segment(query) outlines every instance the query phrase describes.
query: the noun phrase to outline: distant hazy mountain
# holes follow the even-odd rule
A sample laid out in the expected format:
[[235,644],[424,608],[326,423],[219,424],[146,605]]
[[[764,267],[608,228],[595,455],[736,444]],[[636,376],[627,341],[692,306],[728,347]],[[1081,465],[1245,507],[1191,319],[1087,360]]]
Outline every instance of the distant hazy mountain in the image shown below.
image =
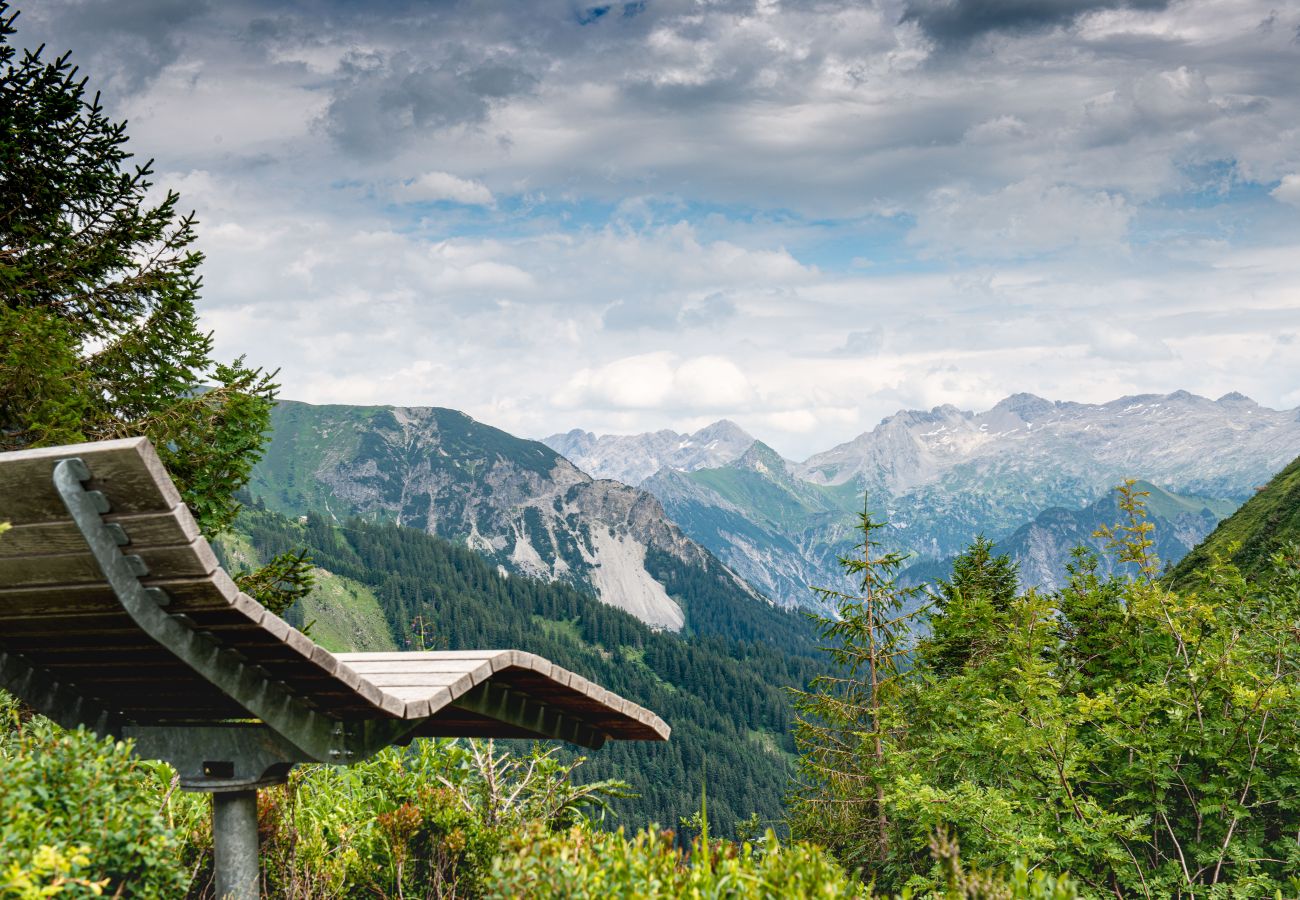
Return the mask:
[[798,471],[817,483],[838,484],[853,480],[896,496],[941,483],[954,473],[966,472],[960,480],[969,480],[971,469],[985,475],[1016,472],[1104,486],[1125,477],[1138,477],[1188,493],[1243,498],[1291,459],[1300,443],[1300,410],[1272,411],[1235,392],[1213,401],[1182,391],[1167,395],[1139,395],[1101,404],[1053,402],[1028,394],[1017,394],[978,414],[943,405],[928,412],[904,411],[885,419],[872,431],[803,462]]
[[711,611],[689,605],[738,601],[767,605],[753,590],[667,519],[659,502],[647,492],[610,480],[594,480],[542,443],[519,439],[450,409],[335,406],[282,402],[274,412],[272,439],[249,487],[272,509],[295,515],[314,510],[341,519],[354,515],[383,518],[465,543],[512,572],[561,580],[592,589],[605,602],[621,607],[651,625],[678,631]]
[[755,587],[787,607],[814,604],[810,586],[842,587],[838,558],[851,544],[853,511],[861,508],[862,498],[856,486],[838,487],[813,484],[794,475],[788,462],[763,443],[756,441],[743,456],[722,467],[685,472],[665,468],[641,485],[660,499],[669,517]]
[[[1118,494],[1111,492],[1084,509],[1050,508],[996,543],[996,552],[1006,554],[1018,564],[1021,586],[1054,589],[1064,586],[1068,578],[1067,565],[1074,547],[1086,546],[1098,555],[1100,573],[1106,575],[1114,570],[1113,555],[1105,550],[1105,539],[1093,536],[1102,526],[1113,526],[1125,518],[1118,506]],[[1149,494],[1145,499],[1148,521],[1153,524],[1154,555],[1163,563],[1177,562],[1202,541],[1238,505],[1235,501],[1174,494],[1149,483],[1139,481],[1134,487]],[[902,580],[906,583],[917,583],[950,577],[952,558],[940,561],[922,560],[908,568]]]
[[[1121,480],[1138,477],[1175,494],[1240,502],[1294,457],[1300,444],[1300,414],[1264,408],[1238,393],[1213,401],[1181,391],[1171,394],[1128,397],[1105,404],[1061,403],[1019,393],[980,414],[945,405],[928,411],[901,411],[855,439],[796,464],[761,446],[720,466],[690,468],[669,466],[642,483],[661,500],[670,517],[728,566],[786,606],[810,603],[809,585],[844,587],[836,559],[851,547],[853,517],[868,493],[873,511],[890,521],[889,545],[934,560],[950,558],[980,533],[1003,540],[1048,510],[1081,511],[1107,496]],[[617,461],[606,457],[598,471],[610,471]],[[624,439],[633,447],[649,436],[642,435]],[[1226,507],[1210,505],[1214,516],[1226,514]],[[619,446],[607,436],[605,447]]]
[[630,485],[637,485],[663,468],[687,471],[720,466],[739,458],[756,440],[729,420],[722,420],[689,435],[666,430],[629,436],[597,435],[577,429],[545,438],[541,441],[594,477],[615,479]]

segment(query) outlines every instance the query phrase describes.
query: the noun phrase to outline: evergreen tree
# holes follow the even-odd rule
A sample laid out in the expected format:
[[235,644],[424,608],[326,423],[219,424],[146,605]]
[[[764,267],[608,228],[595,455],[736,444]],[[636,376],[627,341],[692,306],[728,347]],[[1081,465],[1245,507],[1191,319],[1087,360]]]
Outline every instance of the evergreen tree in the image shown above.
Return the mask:
[[[892,680],[875,719],[863,717],[856,733],[841,726],[842,742],[858,751],[838,755],[840,770],[824,780],[817,802],[829,823],[838,810],[868,810],[887,828],[888,852],[866,861],[878,889],[938,890],[945,878],[929,852],[936,832],[959,836],[964,858],[979,867],[1004,867],[1020,858],[1029,866],[1069,870],[1087,897],[1295,897],[1300,863],[1295,785],[1300,784],[1300,643],[1300,547],[1276,553],[1268,575],[1251,584],[1229,564],[1212,562],[1192,591],[1172,592],[1160,583],[1141,491],[1120,487],[1121,521],[1105,531],[1118,573],[1102,579],[1094,555],[1076,551],[1069,583],[1057,593],[1011,592],[1010,568],[981,541],[960,559],[908,677]],[[851,842],[839,838],[828,844],[845,861],[857,862]],[[840,694],[864,694],[865,677]],[[877,737],[885,752],[871,751]]]
[[150,437],[204,530],[212,534],[229,526],[239,508],[233,493],[245,484],[262,445],[275,390],[271,375],[236,362],[225,364],[213,361],[211,335],[200,330],[195,305],[200,286],[193,214],[180,215],[175,191],[150,206],[151,163],[133,164],[123,122],[113,122],[65,55],[47,62],[40,49],[19,54],[10,42],[17,13],[0,0],[0,451],[139,435]]
[[[150,438],[203,531],[211,536],[230,527],[240,507],[237,498],[262,450],[276,391],[272,373],[214,360],[212,336],[200,330],[195,306],[201,287],[194,215],[178,213],[179,196],[171,190],[158,205],[149,205],[151,163],[133,164],[124,123],[112,121],[66,54],[47,62],[41,48],[21,54],[10,42],[18,14],[0,0],[0,451],[137,436]],[[310,588],[310,560],[287,547],[261,570],[240,575],[239,586],[277,612],[288,608]]]
[[962,668],[974,657],[980,657],[987,649],[982,638],[993,632],[995,623],[1004,623],[1007,612],[1018,591],[1018,566],[1005,554],[995,555],[993,542],[980,534],[971,546],[954,560],[951,578],[938,584],[934,602],[935,612],[930,621],[931,631],[929,638],[922,643],[920,650],[937,672],[949,672]]
[[876,866],[890,856],[890,824],[885,795],[887,763],[896,732],[890,702],[906,674],[906,659],[911,650],[911,620],[919,613],[913,602],[918,589],[898,587],[894,578],[907,556],[895,552],[882,553],[874,534],[885,525],[874,520],[865,505],[857,526],[862,538],[853,555],[840,559],[844,571],[859,582],[857,594],[815,587],[821,598],[834,604],[835,615],[815,615],[837,673],[816,677],[807,692],[798,692],[796,706],[800,715],[795,727],[801,781],[791,797],[791,832],[829,846],[850,866]]

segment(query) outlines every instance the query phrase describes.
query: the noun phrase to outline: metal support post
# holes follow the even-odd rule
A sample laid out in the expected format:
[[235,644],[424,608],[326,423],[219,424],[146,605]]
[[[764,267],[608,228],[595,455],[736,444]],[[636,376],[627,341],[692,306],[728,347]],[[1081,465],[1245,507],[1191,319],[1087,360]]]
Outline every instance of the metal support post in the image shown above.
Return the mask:
[[259,889],[258,805],[256,789],[213,793],[212,800],[215,887],[217,900],[258,900]]

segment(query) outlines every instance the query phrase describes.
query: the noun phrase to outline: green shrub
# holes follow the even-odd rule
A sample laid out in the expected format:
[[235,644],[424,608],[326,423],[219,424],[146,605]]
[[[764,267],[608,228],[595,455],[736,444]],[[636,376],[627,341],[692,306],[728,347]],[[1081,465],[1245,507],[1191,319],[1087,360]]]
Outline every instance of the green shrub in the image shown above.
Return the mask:
[[492,743],[424,739],[407,748],[390,748],[352,767],[304,766],[296,769],[285,786],[261,792],[259,817],[266,893],[270,896],[314,897],[457,897],[481,895],[493,860],[504,837],[527,825],[548,829],[570,827],[589,809],[601,810],[607,796],[617,796],[625,787],[617,783],[572,784],[568,778],[578,763],[562,764],[552,751],[539,748],[518,756],[498,751]]
[[616,898],[832,898],[868,896],[864,888],[846,876],[843,870],[818,848],[805,844],[780,845],[774,833],[768,831],[761,849],[749,843],[707,843],[707,838],[698,838],[687,853],[676,847],[673,833],[647,827],[629,838],[622,829],[610,833],[579,825],[558,834],[533,827],[513,833],[494,863],[486,895],[490,898],[571,898],[575,900],[612,900]]
[[174,898],[183,894],[190,875],[182,860],[182,842],[169,825],[160,798],[167,794],[170,769],[133,758],[127,744],[98,738],[82,730],[63,731],[40,717],[23,722],[13,701],[0,696],[0,711],[7,723],[0,731],[0,864],[0,899],[61,895],[94,896],[101,892],[139,898]]

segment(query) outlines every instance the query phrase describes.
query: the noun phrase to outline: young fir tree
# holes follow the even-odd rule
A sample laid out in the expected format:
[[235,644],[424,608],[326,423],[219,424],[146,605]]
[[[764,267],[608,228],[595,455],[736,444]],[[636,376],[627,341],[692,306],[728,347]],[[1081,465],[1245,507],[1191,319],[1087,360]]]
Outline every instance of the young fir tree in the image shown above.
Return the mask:
[[971,546],[954,560],[951,578],[936,585],[934,604],[935,612],[930,621],[930,634],[919,649],[937,672],[955,672],[989,651],[986,638],[994,629],[995,624],[1003,622],[1018,591],[1018,567],[1006,554],[994,555],[994,543],[981,534]]
[[[171,191],[156,206],[149,203],[151,167],[133,163],[123,122],[113,122],[65,54],[49,62],[39,49],[20,54],[11,42],[17,13],[0,0],[0,451],[142,435],[151,439],[203,530],[210,535],[228,528],[240,508],[233,494],[245,484],[262,448],[276,389],[272,373],[212,359],[212,336],[200,329],[196,312],[202,255],[193,248],[195,217],[178,213],[179,196]],[[289,560],[253,585],[262,598],[276,602],[279,587],[303,574]]]
[[896,710],[890,705],[906,672],[906,659],[912,648],[911,620],[918,614],[914,601],[919,589],[898,587],[895,577],[907,555],[882,551],[876,533],[886,524],[875,521],[865,505],[857,527],[862,538],[853,555],[840,558],[845,574],[859,582],[857,593],[815,587],[818,596],[834,604],[835,614],[815,617],[838,673],[817,677],[806,692],[797,693],[795,739],[801,755],[798,764],[800,779],[791,799],[791,828],[794,835],[824,844],[850,867],[871,869],[890,857],[890,824],[885,795],[891,746],[896,736]]

